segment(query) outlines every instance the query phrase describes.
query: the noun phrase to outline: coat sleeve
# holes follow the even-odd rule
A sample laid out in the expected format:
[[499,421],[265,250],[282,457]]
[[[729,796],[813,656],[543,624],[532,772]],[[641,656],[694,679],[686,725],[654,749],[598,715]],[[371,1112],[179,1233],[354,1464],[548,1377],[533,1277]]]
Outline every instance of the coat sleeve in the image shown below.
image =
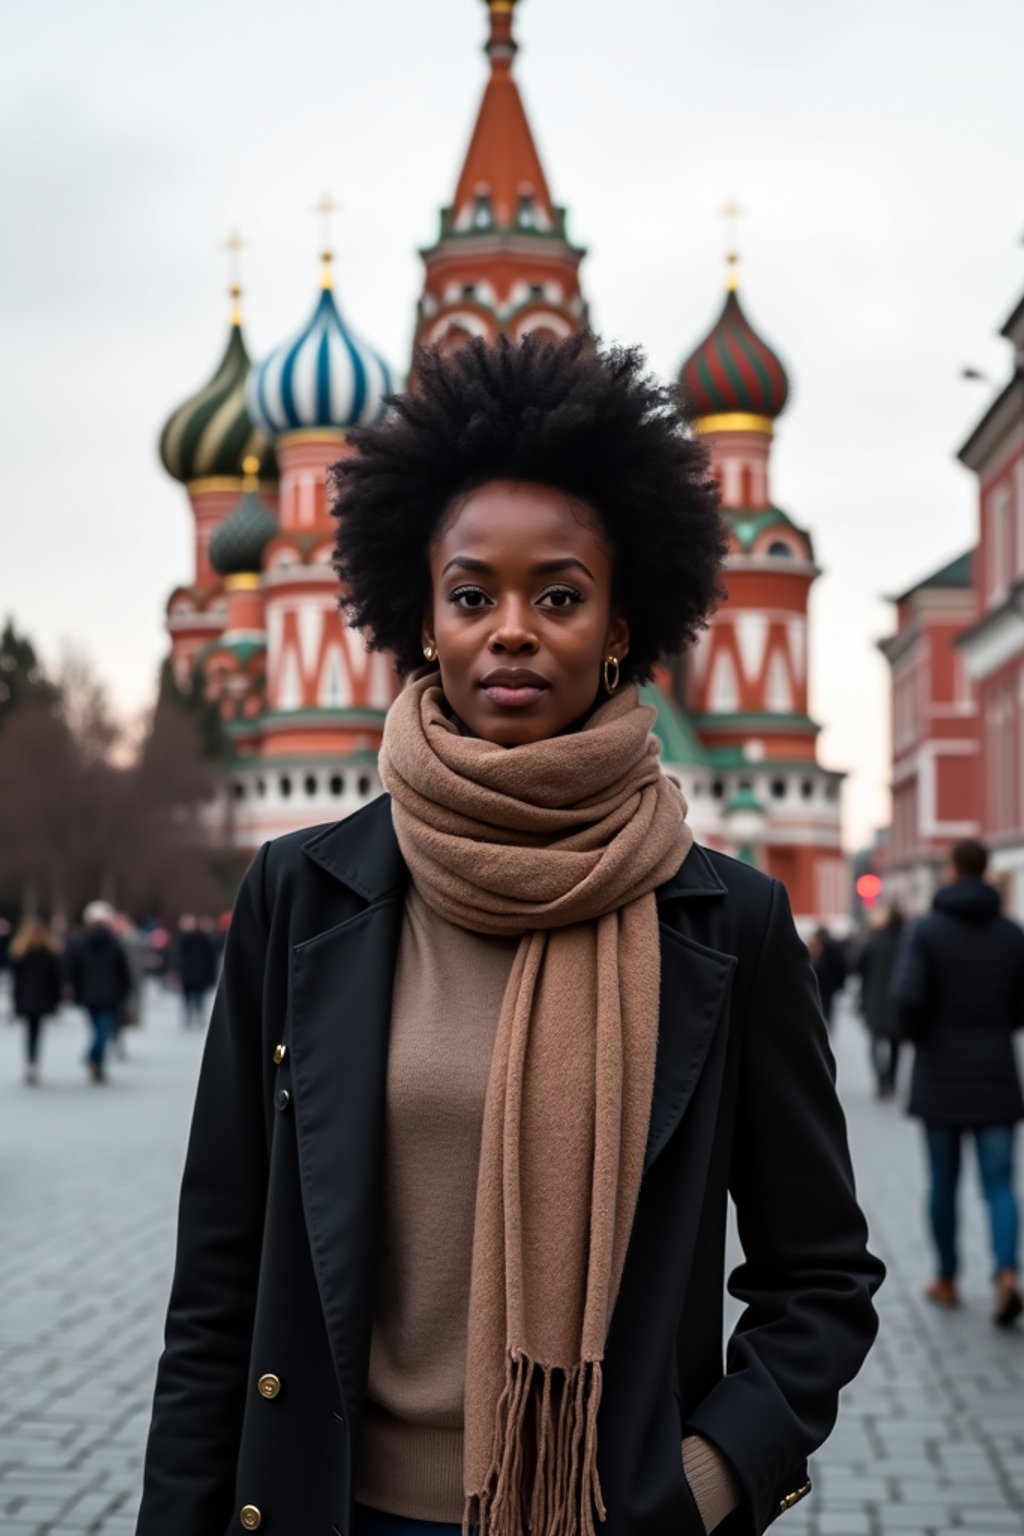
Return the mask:
[[229,1528],[234,1514],[235,1471],[241,1431],[264,1214],[267,1173],[267,1143],[262,1081],[261,1020],[267,922],[262,891],[267,848],[263,846],[244,880],[236,902],[202,1064],[180,1196],[176,1261],[165,1331],[165,1347],[159,1363],[136,1536],[212,1536]]
[[839,1391],[857,1373],[875,1337],[878,1321],[871,1298],[885,1276],[882,1264],[868,1251],[866,1223],[856,1199],[844,1118],[835,1089],[835,1071],[808,954],[795,929],[784,887],[773,881],[766,931],[752,982],[745,1037],[741,1045],[740,1082],[730,1179],[744,1260],[729,1279],[729,1291],[746,1305],[727,1349],[727,1373],[691,1415],[685,1431],[704,1435],[725,1453],[745,1487],[746,1501],[720,1528],[720,1536],[756,1536],[807,1486],[806,1458],[825,1441],[836,1419]]

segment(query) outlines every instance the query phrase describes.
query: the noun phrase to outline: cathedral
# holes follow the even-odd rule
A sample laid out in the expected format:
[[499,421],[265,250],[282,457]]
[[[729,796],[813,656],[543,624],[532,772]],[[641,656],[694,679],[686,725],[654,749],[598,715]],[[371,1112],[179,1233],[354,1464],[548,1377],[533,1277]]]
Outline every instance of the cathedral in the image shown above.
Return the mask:
[[[303,324],[268,355],[253,362],[244,343],[238,284],[234,284],[227,344],[213,376],[171,414],[160,439],[162,465],[185,488],[195,524],[194,572],[168,599],[167,620],[175,680],[216,703],[234,757],[224,785],[227,835],[233,846],[248,851],[281,832],[348,815],[382,790],[375,763],[386,712],[398,685],[386,656],[369,652],[340,616],[330,560],[333,532],[325,484],[326,468],[347,454],[349,429],[378,420],[401,377],[353,327],[335,287],[332,252],[324,249],[319,291]],[[818,726],[808,713],[808,597],[818,572],[810,534],[772,501],[772,437],[790,392],[785,368],[744,312],[732,251],[719,318],[681,366],[678,382],[711,455],[731,535],[725,601],[698,645],[682,658],[668,658],[643,693],[657,708],[663,762],[683,785],[698,838],[756,864],[784,881],[802,927],[844,916],[850,905],[840,834],[840,775],[818,764]],[[442,209],[436,242],[421,253],[425,274],[416,312],[415,341],[453,349],[472,336],[565,336],[590,322],[579,273],[585,252],[568,238],[566,209],[553,200],[516,81],[515,0],[486,0],[488,75],[451,203]]]

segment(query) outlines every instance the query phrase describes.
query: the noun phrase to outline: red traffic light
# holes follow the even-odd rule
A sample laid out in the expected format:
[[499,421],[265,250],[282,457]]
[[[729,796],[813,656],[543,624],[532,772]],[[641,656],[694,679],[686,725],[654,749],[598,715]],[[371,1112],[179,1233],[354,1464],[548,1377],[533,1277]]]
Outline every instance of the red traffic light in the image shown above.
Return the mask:
[[855,886],[856,893],[865,907],[870,908],[875,904],[882,891],[882,879],[876,874],[868,872],[858,877]]

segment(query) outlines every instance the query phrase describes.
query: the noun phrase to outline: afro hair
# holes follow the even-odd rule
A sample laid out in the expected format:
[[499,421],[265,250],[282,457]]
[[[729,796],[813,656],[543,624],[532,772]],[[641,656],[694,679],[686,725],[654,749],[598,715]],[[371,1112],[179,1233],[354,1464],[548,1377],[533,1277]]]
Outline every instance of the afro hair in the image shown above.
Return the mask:
[[472,339],[451,355],[430,347],[416,353],[410,388],[390,399],[391,412],[380,424],[351,432],[355,453],[332,467],[331,484],[337,526],[333,564],[343,586],[342,607],[373,649],[392,652],[400,676],[422,665],[422,624],[431,602],[428,551],[447,514],[459,497],[494,480],[538,483],[558,489],[591,508],[613,551],[613,601],[623,609],[631,629],[623,679],[645,681],[660,658],[673,656],[694,639],[723,595],[719,579],[728,541],[705,448],[690,433],[675,395],[650,377],[641,350],[600,346],[590,334],[578,333],[560,342],[529,336],[522,341]]

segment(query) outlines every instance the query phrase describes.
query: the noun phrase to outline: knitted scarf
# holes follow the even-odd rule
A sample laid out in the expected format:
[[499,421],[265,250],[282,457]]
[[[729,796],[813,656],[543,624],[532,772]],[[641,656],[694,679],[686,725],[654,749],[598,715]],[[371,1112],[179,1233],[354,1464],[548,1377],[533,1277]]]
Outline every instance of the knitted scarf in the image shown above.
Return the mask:
[[595,1518],[606,1518],[597,1469],[597,1426],[604,1347],[639,1191],[652,1097],[659,1005],[659,940],[654,889],[677,871],[693,842],[682,794],[660,769],[651,709],[630,685],[603,702],[578,732],[511,748],[464,736],[446,713],[438,674],[411,681],[388,712],[380,760],[399,845],[420,893],[436,913],[472,931],[521,936],[503,1002],[485,1102],[472,1257],[465,1414],[465,1527],[490,1536],[593,1536]]

